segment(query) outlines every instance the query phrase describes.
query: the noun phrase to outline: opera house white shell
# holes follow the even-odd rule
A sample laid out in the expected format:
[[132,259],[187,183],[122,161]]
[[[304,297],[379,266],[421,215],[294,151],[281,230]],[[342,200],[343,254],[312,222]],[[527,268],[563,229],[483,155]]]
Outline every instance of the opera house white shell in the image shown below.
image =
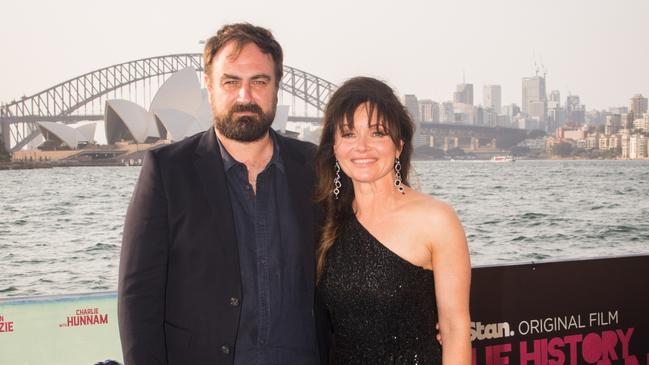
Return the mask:
[[149,143],[159,139],[166,139],[173,142],[206,130],[211,124],[212,117],[206,93],[202,90],[194,69],[186,68],[175,73],[163,84],[155,95],[148,111],[135,103],[125,100],[107,100],[105,111],[105,126],[107,143],[112,144],[122,141],[133,141],[137,143]]
[[45,143],[57,148],[63,146],[65,146],[71,149],[77,149],[80,144],[94,143],[94,139],[96,124],[92,123],[76,127],[71,127],[61,123],[49,122],[37,122],[37,123],[42,134],[45,138]]
[[[177,141],[208,129],[212,124],[213,119],[207,90],[201,88],[195,69],[186,68],[175,73],[159,88],[152,101],[148,111],[137,104],[126,100],[107,100],[105,111],[105,126],[107,143],[111,144],[124,141],[132,141],[139,144],[155,142],[160,139],[171,141]],[[275,130],[284,131],[288,117],[289,107],[280,105],[277,109],[276,116],[273,126]]]

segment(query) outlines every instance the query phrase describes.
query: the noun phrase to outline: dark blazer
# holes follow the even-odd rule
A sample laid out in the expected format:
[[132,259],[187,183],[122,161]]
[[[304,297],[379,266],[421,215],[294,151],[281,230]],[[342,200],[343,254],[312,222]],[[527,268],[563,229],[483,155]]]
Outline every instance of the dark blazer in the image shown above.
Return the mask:
[[[146,153],[142,169],[129,206],[125,222],[119,272],[118,301],[119,326],[125,365],[153,365],[232,364],[240,311],[241,285],[237,240],[222,160],[214,131],[212,127],[206,132]],[[285,165],[293,207],[300,231],[306,274],[315,278],[316,208],[312,202],[314,182],[313,157],[315,146],[308,143],[277,136],[281,156]],[[307,289],[314,294],[315,281]]]

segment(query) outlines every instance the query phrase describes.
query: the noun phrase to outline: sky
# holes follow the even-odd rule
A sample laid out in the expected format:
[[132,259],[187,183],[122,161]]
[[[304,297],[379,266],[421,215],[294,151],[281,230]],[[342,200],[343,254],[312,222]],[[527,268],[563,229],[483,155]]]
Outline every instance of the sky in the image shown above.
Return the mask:
[[481,104],[484,84],[501,84],[503,104],[521,104],[521,78],[535,75],[535,62],[547,70],[547,91],[560,90],[563,104],[568,93],[579,96],[588,109],[627,106],[634,94],[649,95],[649,0],[555,0],[541,1],[519,0],[388,1],[378,0],[283,1],[255,0],[218,1],[114,0],[108,2],[92,0],[11,0],[3,2],[0,26],[0,102],[7,103],[24,95],[29,96],[69,79],[100,68],[137,59],[175,53],[202,52],[201,40],[210,37],[224,24],[245,21],[271,29],[285,51],[285,63],[337,84],[353,76],[364,75],[376,77],[387,82],[400,94],[414,94],[421,99],[432,99],[439,102],[450,100],[457,84],[463,80],[474,85],[474,103]]

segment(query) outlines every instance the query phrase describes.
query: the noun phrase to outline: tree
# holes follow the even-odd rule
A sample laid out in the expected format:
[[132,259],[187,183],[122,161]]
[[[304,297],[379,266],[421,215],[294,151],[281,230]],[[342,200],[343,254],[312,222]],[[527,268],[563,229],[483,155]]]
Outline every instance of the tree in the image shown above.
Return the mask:
[[531,139],[535,139],[543,137],[544,137],[548,134],[545,131],[541,130],[533,130],[529,131],[527,138]]
[[10,159],[10,155],[6,150],[4,145],[2,141],[0,141],[0,161],[9,161]]
[[555,144],[552,148],[552,154],[555,155],[562,157],[566,157],[570,156],[573,152],[573,146],[569,143],[565,142],[561,142],[557,144]]
[[516,146],[511,149],[511,155],[515,157],[525,156],[529,155],[530,151],[530,148],[526,146]]

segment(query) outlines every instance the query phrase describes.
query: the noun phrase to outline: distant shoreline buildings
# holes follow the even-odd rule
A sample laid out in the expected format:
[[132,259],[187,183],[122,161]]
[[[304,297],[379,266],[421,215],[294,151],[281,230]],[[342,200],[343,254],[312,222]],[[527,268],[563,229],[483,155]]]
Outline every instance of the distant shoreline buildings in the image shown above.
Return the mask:
[[[629,105],[612,107],[605,110],[588,110],[578,95],[568,94],[563,102],[559,90],[546,91],[546,73],[537,70],[535,76],[521,78],[521,106],[513,103],[503,105],[501,84],[482,84],[482,104],[475,105],[474,85],[463,80],[452,94],[452,100],[438,101],[418,97],[413,94],[404,94],[402,102],[412,117],[416,127],[414,146],[440,149],[440,142],[422,133],[426,123],[435,123],[493,128],[498,127],[544,132],[543,140],[523,142],[519,147],[526,148],[530,147],[543,149],[547,155],[556,155],[570,151],[592,151],[591,155],[607,158],[640,159],[649,158],[649,117],[647,97],[637,93],[629,99]],[[160,87],[148,109],[126,100],[107,100],[104,118],[106,139],[111,147],[139,151],[143,146],[176,141],[209,128],[212,119],[206,92],[201,89],[193,69],[186,69],[177,72]],[[31,150],[14,152],[14,159],[24,160],[33,157],[38,148],[46,159],[68,158],[75,150],[95,146],[94,135],[95,124],[75,128],[61,123],[38,122],[42,137],[37,143],[31,143]],[[288,122],[288,106],[280,106],[276,120],[273,127],[296,138],[318,142],[320,127],[316,124]],[[444,138],[443,151],[459,147],[458,137]],[[481,142],[471,136],[469,151],[481,150]],[[496,141],[486,142],[492,150],[496,151]]]

